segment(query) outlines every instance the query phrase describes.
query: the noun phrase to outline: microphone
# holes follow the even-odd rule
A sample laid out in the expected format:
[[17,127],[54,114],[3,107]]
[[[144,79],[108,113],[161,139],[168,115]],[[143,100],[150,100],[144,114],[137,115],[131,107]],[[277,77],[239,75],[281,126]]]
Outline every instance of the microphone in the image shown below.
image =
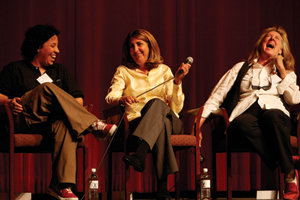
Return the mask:
[[[193,58],[189,56],[190,57],[187,57],[185,62],[184,63],[186,64],[190,64],[190,66],[193,62]],[[177,76],[181,75],[183,72],[183,71],[184,70],[180,69]]]
[[189,56],[189,57],[186,58],[185,64],[190,64],[190,66],[193,62],[193,58]]

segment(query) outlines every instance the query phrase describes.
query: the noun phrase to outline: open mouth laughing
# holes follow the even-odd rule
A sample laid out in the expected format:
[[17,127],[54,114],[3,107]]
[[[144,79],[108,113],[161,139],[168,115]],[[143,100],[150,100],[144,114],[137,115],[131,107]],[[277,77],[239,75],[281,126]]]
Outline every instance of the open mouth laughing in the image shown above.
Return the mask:
[[267,46],[269,48],[274,49],[274,44],[268,43]]

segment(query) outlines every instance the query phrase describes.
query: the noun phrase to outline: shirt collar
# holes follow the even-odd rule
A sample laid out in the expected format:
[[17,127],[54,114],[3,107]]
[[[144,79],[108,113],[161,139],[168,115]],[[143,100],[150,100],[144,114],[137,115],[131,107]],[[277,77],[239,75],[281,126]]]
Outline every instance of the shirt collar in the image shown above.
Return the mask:
[[[30,62],[29,61],[25,61],[28,65],[29,67],[37,71],[39,71],[39,68],[35,66]],[[55,65],[50,65],[46,67],[45,68],[47,72],[48,70],[53,68],[54,66]]]
[[257,62],[258,60],[259,59],[254,59],[254,61],[253,68],[256,69],[254,68],[259,69],[261,69],[263,68],[268,69],[266,70],[270,72],[273,67],[274,67],[272,63],[270,62],[266,65],[264,66]]

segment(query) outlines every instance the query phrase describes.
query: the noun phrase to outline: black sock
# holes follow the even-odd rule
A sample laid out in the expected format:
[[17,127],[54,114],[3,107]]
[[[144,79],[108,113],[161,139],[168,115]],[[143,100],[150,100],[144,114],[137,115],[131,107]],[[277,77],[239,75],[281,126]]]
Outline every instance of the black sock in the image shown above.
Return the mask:
[[136,151],[136,155],[140,161],[144,162],[147,154],[150,148],[148,144],[145,140],[140,140],[139,144]]

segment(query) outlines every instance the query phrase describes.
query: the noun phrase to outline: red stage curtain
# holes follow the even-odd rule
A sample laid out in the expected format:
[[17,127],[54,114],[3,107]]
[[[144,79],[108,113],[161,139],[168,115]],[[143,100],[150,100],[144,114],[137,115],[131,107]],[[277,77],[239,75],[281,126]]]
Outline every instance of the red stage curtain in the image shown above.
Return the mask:
[[[266,27],[279,24],[286,28],[296,60],[300,60],[300,24],[299,17],[300,2],[296,0],[281,1],[267,0],[230,0],[226,1],[218,0],[214,1],[198,0],[132,0],[128,1],[120,0],[107,1],[103,0],[91,0],[87,1],[73,0],[54,0],[50,1],[32,0],[22,1],[16,0],[0,1],[0,66],[21,58],[19,49],[24,37],[24,33],[28,27],[39,23],[55,25],[61,32],[60,39],[60,54],[58,61],[67,65],[76,78],[78,83],[85,93],[85,102],[94,104],[94,113],[102,118],[102,111],[105,106],[104,99],[112,77],[121,60],[121,49],[124,38],[129,31],[136,28],[144,28],[149,30],[157,39],[166,64],[174,71],[187,56],[191,56],[195,59],[190,73],[183,82],[183,88],[186,95],[185,105],[183,112],[189,109],[201,106],[221,76],[235,63],[246,58],[261,30]],[[28,190],[38,193],[45,192],[50,179],[51,163],[51,157],[45,157],[41,155],[21,155],[17,165],[19,170],[16,175],[17,191],[24,191]],[[239,190],[250,189],[257,186],[264,187],[264,181],[259,179],[261,170],[264,170],[259,161],[254,162],[252,156],[244,155],[237,160],[243,160],[242,165],[236,166],[236,183],[234,188]],[[88,136],[89,152],[88,168],[96,167],[102,156],[106,146],[106,142],[97,142],[92,136]],[[7,162],[7,155],[0,154],[1,165],[0,170],[0,191],[8,191]],[[136,191],[150,191],[154,188],[152,180],[143,180],[137,172]],[[206,133],[202,151],[206,158],[205,166],[211,169],[211,160],[210,137]],[[121,159],[116,156],[114,172],[119,175],[114,177],[114,188],[120,188],[122,174],[120,168]],[[101,191],[105,191],[105,176],[108,172],[105,162],[99,173],[101,181]],[[218,178],[224,176],[222,169],[224,158],[220,154]],[[185,183],[189,181],[182,181],[187,189],[195,187]],[[220,183],[219,190],[224,190],[224,183]],[[151,174],[151,158],[148,166]],[[187,179],[192,175],[186,175]],[[250,162],[251,168],[247,167]],[[186,159],[183,163],[187,163]]]

